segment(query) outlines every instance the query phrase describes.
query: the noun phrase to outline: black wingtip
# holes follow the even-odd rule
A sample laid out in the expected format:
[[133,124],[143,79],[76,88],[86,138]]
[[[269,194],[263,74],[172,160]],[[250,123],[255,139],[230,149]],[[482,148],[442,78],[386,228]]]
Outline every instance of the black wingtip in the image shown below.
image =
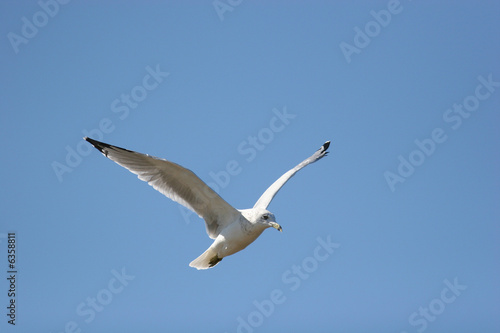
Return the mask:
[[325,149],[325,151],[329,148],[330,144],[330,141],[326,141],[323,145],[322,147],[324,151]]
[[109,145],[99,141],[93,139],[88,137],[84,137],[84,141],[85,140],[90,143],[97,149],[102,153],[104,154],[105,153],[103,150],[104,148],[109,147]]
[[103,142],[98,141],[88,137],[84,137],[84,141],[85,140],[90,143],[103,154],[107,157],[108,157],[108,152],[111,150],[120,150],[129,152],[133,153],[137,153],[136,152],[123,148],[116,146],[111,145]]

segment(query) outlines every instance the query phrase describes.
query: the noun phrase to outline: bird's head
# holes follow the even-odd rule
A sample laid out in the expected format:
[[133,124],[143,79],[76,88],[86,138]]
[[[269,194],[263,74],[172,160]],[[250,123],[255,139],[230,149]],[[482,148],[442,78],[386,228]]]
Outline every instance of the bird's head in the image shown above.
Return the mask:
[[259,229],[263,230],[267,228],[272,227],[281,232],[283,228],[276,222],[274,214],[270,212],[265,209],[259,208],[253,208],[251,209],[245,209],[240,211],[246,220],[252,224],[260,226]]
[[266,210],[261,210],[263,211],[259,211],[257,223],[263,224],[267,227],[272,227],[281,232],[282,232],[282,227],[277,223],[276,222],[274,214]]

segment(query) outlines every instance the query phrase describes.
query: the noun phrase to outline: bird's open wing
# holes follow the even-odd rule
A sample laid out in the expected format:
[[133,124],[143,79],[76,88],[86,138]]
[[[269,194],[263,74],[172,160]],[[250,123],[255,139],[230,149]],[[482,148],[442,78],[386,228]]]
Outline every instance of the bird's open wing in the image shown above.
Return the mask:
[[205,220],[207,233],[209,237],[215,239],[223,228],[234,221],[239,218],[240,212],[231,206],[191,171],[179,165],[166,160],[128,150],[97,141],[87,137],[83,138],[90,143],[108,158],[127,169],[138,176],[138,178],[144,181],[163,194],[174,201],[192,210]]
[[287,181],[297,172],[306,166],[312,163],[317,161],[323,157],[328,153],[326,151],[330,145],[330,141],[326,141],[322,146],[319,150],[318,150],[311,156],[300,163],[292,169],[285,173],[268,188],[261,196],[255,204],[253,208],[261,208],[266,209],[276,194]]

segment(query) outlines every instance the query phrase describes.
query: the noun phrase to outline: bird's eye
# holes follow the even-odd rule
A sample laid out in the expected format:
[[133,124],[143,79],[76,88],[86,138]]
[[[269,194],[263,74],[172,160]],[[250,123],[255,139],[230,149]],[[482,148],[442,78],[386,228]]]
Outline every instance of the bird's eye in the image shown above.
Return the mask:
[[266,220],[270,217],[267,215],[263,215],[263,219]]

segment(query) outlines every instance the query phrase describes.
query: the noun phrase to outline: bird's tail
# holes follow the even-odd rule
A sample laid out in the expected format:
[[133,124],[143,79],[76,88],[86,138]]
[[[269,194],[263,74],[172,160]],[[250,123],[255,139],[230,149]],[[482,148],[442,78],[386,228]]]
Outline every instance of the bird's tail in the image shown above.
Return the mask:
[[222,260],[222,258],[218,258],[217,251],[211,247],[210,247],[201,255],[190,263],[189,266],[198,269],[198,270],[210,268],[214,266]]

